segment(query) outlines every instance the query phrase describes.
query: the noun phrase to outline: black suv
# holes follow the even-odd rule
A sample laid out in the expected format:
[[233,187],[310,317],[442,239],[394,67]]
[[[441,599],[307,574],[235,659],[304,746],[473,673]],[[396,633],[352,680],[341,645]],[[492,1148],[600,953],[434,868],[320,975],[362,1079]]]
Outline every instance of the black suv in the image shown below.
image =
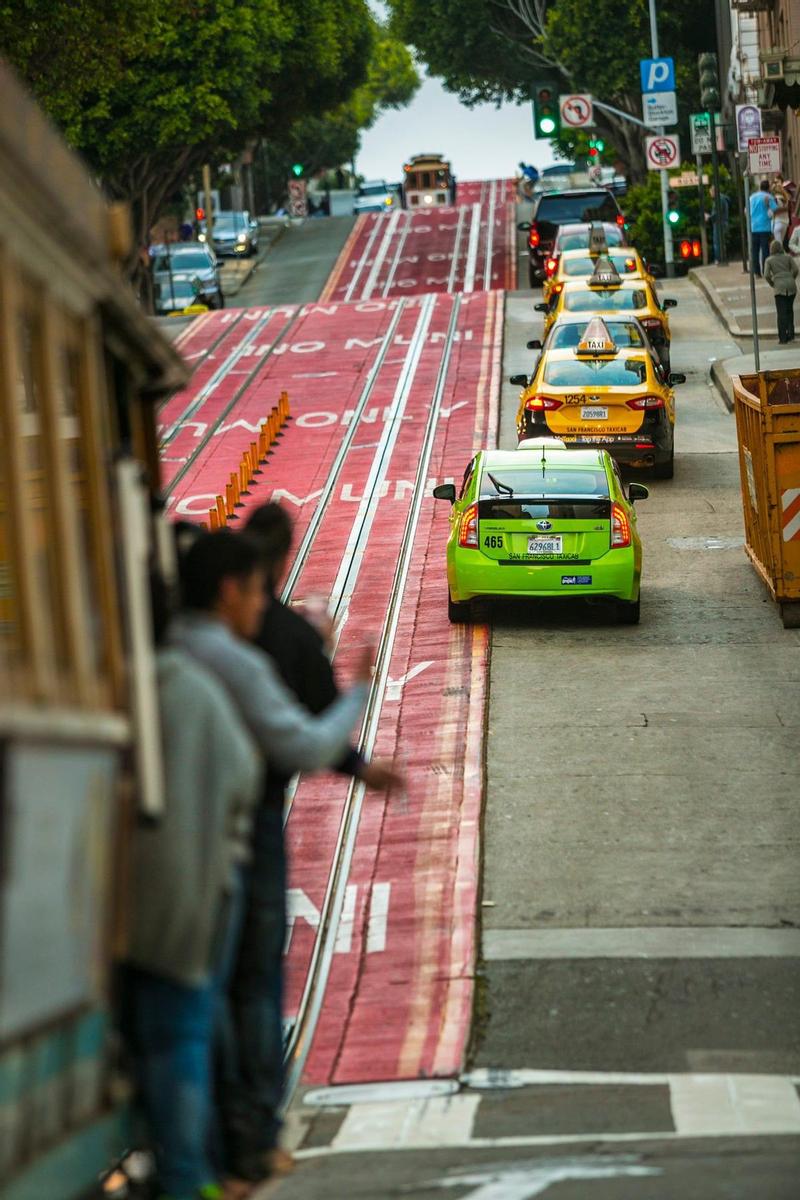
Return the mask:
[[543,192],[534,199],[532,221],[518,223],[518,229],[528,231],[529,265],[529,282],[531,287],[537,286],[544,277],[544,261],[552,248],[558,226],[571,223],[606,222],[624,226],[625,219],[612,192],[604,188]]

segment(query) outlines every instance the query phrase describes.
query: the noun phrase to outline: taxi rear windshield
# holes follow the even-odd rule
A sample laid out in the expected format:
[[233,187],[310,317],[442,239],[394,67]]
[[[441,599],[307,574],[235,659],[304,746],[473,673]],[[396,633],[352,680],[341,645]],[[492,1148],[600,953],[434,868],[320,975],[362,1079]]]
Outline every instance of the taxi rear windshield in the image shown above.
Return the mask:
[[[562,233],[558,238],[558,249],[562,251],[585,249],[589,247],[591,235],[590,230],[566,234]],[[617,246],[622,245],[622,231],[616,226],[604,228],[605,241],[608,246]]]
[[[591,275],[596,268],[597,260],[588,255],[577,258],[563,260],[563,271],[566,276],[582,276]],[[623,251],[608,255],[608,257],[619,274],[635,272],[637,268],[636,259]]]
[[615,222],[619,210],[615,201],[609,192],[588,192],[580,195],[568,195],[556,193],[543,195],[536,210],[535,220],[563,224],[583,222]]
[[481,501],[479,515],[480,520],[534,520],[548,517],[561,520],[587,520],[592,518],[609,519],[610,511],[610,502],[608,498],[589,497],[585,498],[572,497],[559,500],[538,500],[534,499]]
[[[645,343],[640,330],[637,325],[631,322],[624,322],[605,321],[606,326],[614,343],[619,347],[629,347],[644,348]],[[548,345],[548,349],[568,348],[576,348],[583,337],[586,328],[584,324],[576,322],[574,323],[559,323],[554,327],[552,337]]]
[[595,288],[590,291],[567,292],[564,298],[564,305],[567,310],[573,312],[588,312],[608,310],[615,311],[632,311],[646,307],[646,295],[643,289],[601,289]]
[[[604,468],[590,469],[536,467],[531,466],[522,469],[503,467],[483,471],[480,495],[481,500],[500,500],[504,504],[515,502],[520,498],[527,500],[537,497],[556,498],[560,497],[579,498],[607,498],[609,494],[608,480]],[[520,450],[520,454],[530,452]]]
[[646,364],[638,359],[625,359],[615,358],[560,361],[548,361],[545,365],[543,381],[550,386],[579,388],[586,387],[632,387],[646,382]]

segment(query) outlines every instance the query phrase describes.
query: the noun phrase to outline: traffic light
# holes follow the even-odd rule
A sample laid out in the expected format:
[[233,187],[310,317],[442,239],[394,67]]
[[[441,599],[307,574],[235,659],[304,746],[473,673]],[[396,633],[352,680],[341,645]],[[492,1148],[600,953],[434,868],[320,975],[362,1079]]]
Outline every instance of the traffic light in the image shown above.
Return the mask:
[[699,54],[698,61],[701,106],[705,112],[718,112],[721,108],[720,86],[719,79],[717,54],[710,52]]
[[291,168],[293,175],[298,178],[302,176],[304,172],[304,167],[302,163],[294,163]]
[[589,140],[588,156],[592,158],[597,158],[602,154],[605,148],[605,144],[602,139],[592,136]]
[[205,210],[201,207],[197,207],[195,211],[196,221],[202,221],[205,217]]
[[678,196],[676,190],[670,189],[668,193],[667,220],[673,226],[678,224],[681,219],[681,215]]
[[536,139],[549,139],[558,136],[560,129],[560,121],[558,99],[554,85],[544,84],[536,87],[533,104],[534,116],[534,135]]

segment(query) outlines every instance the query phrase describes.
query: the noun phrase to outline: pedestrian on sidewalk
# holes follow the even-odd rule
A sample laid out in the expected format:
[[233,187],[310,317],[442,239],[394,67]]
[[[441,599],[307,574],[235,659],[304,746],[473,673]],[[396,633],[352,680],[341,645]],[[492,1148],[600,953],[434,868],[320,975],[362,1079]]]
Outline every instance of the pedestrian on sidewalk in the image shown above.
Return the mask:
[[717,221],[717,210],[715,197],[716,195],[714,185],[710,186],[709,192],[710,200],[710,212],[705,215],[711,226],[712,236],[713,256],[715,263],[720,263],[722,247],[726,244],[730,209],[730,202],[728,196],[720,190],[721,231]]
[[790,197],[781,177],[778,173],[775,177],[771,186],[771,192],[776,204],[772,217],[772,228],[773,238],[784,244],[789,225],[790,213]]
[[216,1122],[212,1080],[212,1051],[239,928],[242,887],[241,871],[249,851],[251,822],[260,784],[260,755],[220,681],[183,651],[162,644],[169,616],[167,591],[160,577],[152,577],[157,682],[165,788],[164,812],[136,827],[132,846],[129,945],[123,985],[123,1031],[130,1047],[139,1095],[154,1147],[160,1200],[215,1200],[222,1197],[221,1181],[208,1148]]
[[764,278],[775,293],[779,342],[783,344],[793,341],[795,337],[793,307],[797,289],[798,264],[792,256],[784,251],[782,243],[776,239],[770,244],[770,253],[765,263]]
[[[230,990],[230,1005],[237,1044],[228,1048],[222,1090],[223,1123],[239,1176],[256,1181],[268,1174],[280,1174],[291,1167],[291,1158],[279,1147],[280,1110],[284,1087],[282,1013],[283,951],[286,929],[286,852],[283,827],[285,792],[292,771],[271,760],[255,821],[253,864],[249,872],[243,933]],[[258,542],[267,571],[267,605],[253,641],[267,654],[298,701],[314,715],[328,711],[339,695],[324,636],[300,611],[282,603],[277,593],[292,545],[292,520],[278,503],[267,503],[252,511],[243,536]],[[362,780],[369,787],[386,790],[402,782],[389,763],[376,760],[368,762],[351,743],[335,764],[335,770]]]
[[750,198],[751,254],[753,274],[757,277],[761,277],[764,263],[769,253],[772,227],[772,215],[778,204],[770,193],[769,183],[766,179],[761,181],[760,188]]

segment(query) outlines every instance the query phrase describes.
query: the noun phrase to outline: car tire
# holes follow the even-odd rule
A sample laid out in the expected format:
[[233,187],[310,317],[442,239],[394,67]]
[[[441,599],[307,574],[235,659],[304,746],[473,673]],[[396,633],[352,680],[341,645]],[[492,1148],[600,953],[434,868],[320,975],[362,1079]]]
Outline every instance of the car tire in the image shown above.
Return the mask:
[[639,624],[640,620],[640,594],[635,601],[616,601],[616,607],[617,619],[620,624],[631,625]]
[[529,260],[529,285],[531,289],[541,289],[542,284],[540,279],[537,274],[537,270],[532,261]]
[[656,463],[653,469],[653,478],[666,480],[674,477],[674,450],[672,450],[667,461],[660,463]]
[[448,589],[448,618],[451,624],[462,624],[470,622],[471,612],[471,601],[459,602],[453,601]]

